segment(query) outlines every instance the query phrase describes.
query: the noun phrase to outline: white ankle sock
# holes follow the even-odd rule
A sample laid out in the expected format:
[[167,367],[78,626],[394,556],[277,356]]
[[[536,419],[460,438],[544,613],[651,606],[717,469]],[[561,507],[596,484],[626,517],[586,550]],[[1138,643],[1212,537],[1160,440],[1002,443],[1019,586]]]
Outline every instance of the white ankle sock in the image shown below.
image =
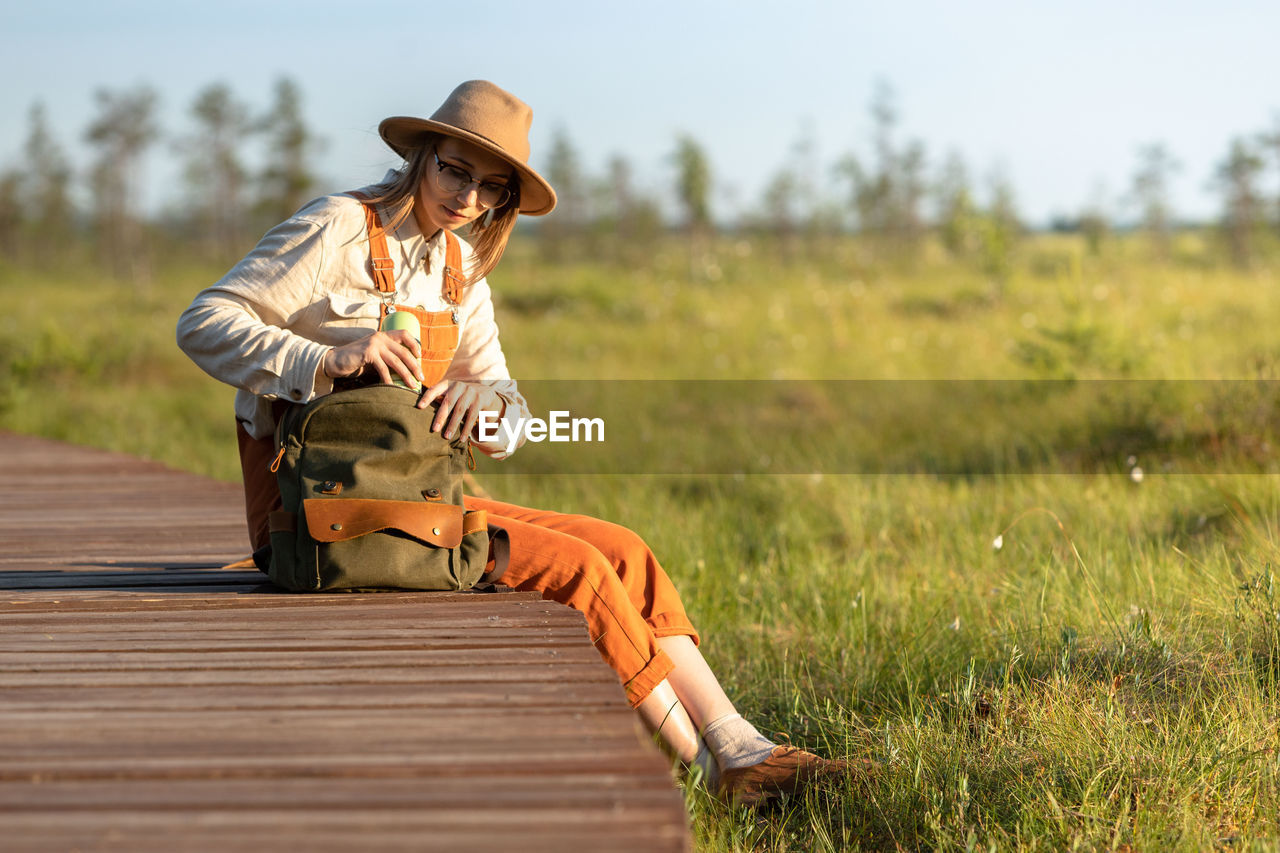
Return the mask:
[[734,713],[719,718],[707,724],[703,731],[702,736],[707,746],[714,755],[721,771],[754,765],[768,757],[776,745],[738,714]]

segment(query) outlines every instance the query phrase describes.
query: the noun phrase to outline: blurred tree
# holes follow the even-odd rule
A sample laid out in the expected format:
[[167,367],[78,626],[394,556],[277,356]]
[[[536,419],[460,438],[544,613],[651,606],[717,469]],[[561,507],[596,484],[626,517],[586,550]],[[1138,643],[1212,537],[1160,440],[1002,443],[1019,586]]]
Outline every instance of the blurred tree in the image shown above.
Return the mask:
[[310,200],[318,182],[310,161],[311,156],[323,148],[324,143],[307,128],[302,113],[302,98],[300,89],[293,80],[283,76],[275,83],[273,107],[258,121],[255,129],[266,135],[266,162],[259,179],[258,196],[255,208],[263,217],[267,227],[288,218]]
[[706,263],[710,237],[713,229],[710,202],[712,184],[711,171],[708,158],[703,148],[689,134],[682,134],[677,138],[676,149],[673,155],[677,170],[676,193],[684,214],[684,226],[689,239],[689,269],[691,278],[696,278],[710,266]]
[[601,206],[615,223],[615,227],[619,235],[625,239],[632,228],[631,218],[637,200],[633,185],[633,170],[628,160],[623,155],[615,155],[608,160],[607,175],[602,191],[603,200]]
[[[1273,129],[1269,132],[1261,134],[1259,141],[1264,151],[1268,152],[1280,175],[1280,114],[1273,116]],[[1280,183],[1277,183],[1277,196],[1273,203],[1274,226],[1278,234],[1280,234]]]
[[72,173],[66,156],[48,128],[43,104],[35,103],[29,111],[30,130],[25,145],[27,162],[22,190],[23,207],[29,213],[23,218],[32,226],[29,244],[43,260],[47,260],[51,253],[66,248],[73,227],[74,210],[69,191]]
[[980,236],[978,222],[980,215],[974,196],[966,164],[959,152],[951,152],[944,162],[936,187],[939,232],[943,245],[953,257],[962,258],[972,257],[979,249]]
[[786,165],[771,178],[762,195],[763,211],[763,220],[762,224],[765,229],[774,231],[786,241],[795,235],[802,213],[799,204],[801,194],[799,190],[800,181],[794,169]]
[[899,148],[894,137],[898,116],[892,88],[881,80],[876,86],[870,109],[873,146],[873,166],[869,171],[852,153],[843,158],[836,168],[852,185],[852,206],[860,232],[871,236],[900,259],[909,260],[915,257],[921,247],[924,234],[923,202],[927,192],[925,173],[927,162],[925,146],[916,139]]
[[1013,186],[1007,175],[1002,170],[996,169],[989,178],[989,191],[990,199],[986,210],[980,221],[980,260],[983,271],[989,276],[996,288],[997,294],[1001,294],[1012,270],[1013,253],[1023,230],[1017,210]]
[[12,261],[17,260],[21,243],[24,219],[22,207],[22,180],[21,173],[15,169],[9,169],[0,174],[0,257]]
[[763,232],[776,235],[783,260],[791,261],[796,253],[798,224],[802,213],[797,207],[801,194],[799,190],[800,181],[794,169],[789,166],[785,166],[770,179],[763,192],[760,227]]
[[636,200],[632,179],[631,164],[621,154],[610,157],[605,177],[596,184],[594,208],[596,212],[594,228],[603,234],[611,235],[616,242],[624,242],[634,237],[634,208]]
[[207,250],[220,260],[228,260],[240,254],[243,233],[245,169],[240,158],[239,149],[254,128],[247,106],[235,99],[227,84],[215,83],[203,89],[192,104],[191,113],[196,122],[196,132],[178,143],[187,156],[186,175],[191,193],[194,223],[201,229]]
[[841,157],[833,166],[833,174],[837,182],[847,182],[848,188],[846,198],[847,204],[853,215],[855,230],[865,233],[871,233],[874,229],[875,205],[872,200],[871,176],[855,154],[849,153]]
[[142,228],[137,212],[142,186],[141,164],[145,150],[157,140],[158,128],[154,119],[157,95],[149,86],[139,86],[135,90],[116,93],[99,89],[95,96],[99,113],[86,129],[86,138],[97,150],[97,157],[90,170],[89,180],[94,199],[94,223],[99,251],[115,274],[145,283],[149,276],[149,266],[142,243]]
[[1217,182],[1224,195],[1224,209],[1222,225],[1233,262],[1240,266],[1247,266],[1253,261],[1257,233],[1263,223],[1261,194],[1257,183],[1265,165],[1263,158],[1245,139],[1237,138],[1232,141],[1227,157],[1217,168]]
[[1133,177],[1132,196],[1140,208],[1141,222],[1157,258],[1164,260],[1169,257],[1173,216],[1171,208],[1169,184],[1171,176],[1181,168],[1162,143],[1153,143],[1138,149],[1138,167]]
[[599,185],[597,215],[593,227],[603,235],[613,238],[608,242],[615,260],[625,263],[640,262],[652,255],[661,229],[661,219],[657,204],[651,199],[637,193],[633,185],[632,168],[629,162],[619,154],[609,160],[606,178]]
[[1092,196],[1081,212],[1077,225],[1080,232],[1084,238],[1089,254],[1096,256],[1101,254],[1103,245],[1111,233],[1111,223],[1107,213],[1106,190],[1100,183],[1094,189]]
[[587,184],[581,169],[579,156],[563,127],[558,127],[554,134],[547,160],[546,177],[557,192],[557,208],[553,215],[539,223],[543,252],[550,260],[563,260],[581,235],[588,216]]
[[830,211],[822,202],[824,187],[814,182],[814,175],[819,173],[819,154],[815,129],[810,121],[806,120],[802,124],[798,135],[791,145],[788,154],[788,161],[783,170],[790,175],[789,188],[792,198],[789,204],[792,231],[803,230],[813,249],[816,238],[839,230],[839,224],[828,221]]
[[892,172],[893,177],[891,183],[894,189],[894,199],[891,231],[903,252],[908,255],[914,255],[919,251],[925,230],[921,207],[927,191],[927,184],[925,178],[926,160],[924,144],[917,140],[909,143],[896,159]]
[[855,188],[855,203],[863,230],[886,233],[892,229],[894,216],[894,171],[896,156],[893,140],[894,129],[898,118],[892,89],[884,80],[877,81],[870,108],[875,166],[874,172],[864,176],[860,187]]
[[676,191],[677,197],[684,212],[685,226],[691,236],[705,235],[711,228],[712,221],[710,205],[710,195],[712,182],[710,164],[704,149],[690,136],[686,134],[678,137],[674,157],[677,169]]
[[759,207],[747,213],[743,223],[762,234],[775,236],[784,261],[794,260],[802,247],[810,262],[827,253],[835,246],[833,238],[845,231],[846,206],[837,188],[835,198],[828,188],[849,177],[856,164],[842,163],[827,169],[822,169],[813,125],[806,120],[789,148],[785,162],[771,177],[761,193]]

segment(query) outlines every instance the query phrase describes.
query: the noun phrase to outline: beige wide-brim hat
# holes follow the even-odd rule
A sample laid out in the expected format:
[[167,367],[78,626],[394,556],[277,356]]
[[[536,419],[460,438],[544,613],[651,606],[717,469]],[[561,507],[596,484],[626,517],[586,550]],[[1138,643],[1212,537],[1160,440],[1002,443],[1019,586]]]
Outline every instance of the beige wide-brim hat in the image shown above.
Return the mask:
[[530,152],[528,135],[532,120],[532,109],[521,100],[488,81],[474,80],[459,85],[429,119],[400,116],[387,118],[380,123],[379,132],[384,141],[401,156],[408,159],[414,150],[421,147],[425,134],[439,133],[465,140],[508,161],[517,171],[520,181],[520,213],[535,216],[550,213],[556,204],[556,195],[550,184],[527,165]]

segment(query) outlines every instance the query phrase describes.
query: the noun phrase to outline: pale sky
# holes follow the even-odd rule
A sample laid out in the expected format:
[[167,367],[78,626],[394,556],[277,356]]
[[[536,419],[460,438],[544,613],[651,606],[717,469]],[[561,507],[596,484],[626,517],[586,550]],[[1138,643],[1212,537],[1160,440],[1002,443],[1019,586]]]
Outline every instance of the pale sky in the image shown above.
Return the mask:
[[[1212,216],[1219,206],[1210,181],[1232,138],[1280,127],[1280,2],[971,1],[963,2],[715,2],[579,3],[556,0],[462,4],[268,0],[183,3],[176,0],[49,0],[30,4],[9,1],[0,12],[0,168],[19,165],[31,103],[43,102],[58,141],[81,169],[91,156],[82,135],[94,112],[94,91],[150,84],[161,93],[160,123],[170,137],[190,133],[189,106],[202,87],[221,80],[256,111],[266,109],[276,78],[286,74],[302,87],[307,121],[329,144],[316,163],[325,191],[359,187],[396,162],[375,132],[386,115],[428,115],[463,79],[489,78],[532,104],[535,169],[557,127],[566,130],[590,172],[599,174],[612,154],[626,155],[645,188],[669,188],[675,137],[688,132],[708,150],[716,182],[715,208],[722,218],[758,204],[762,188],[807,133],[816,152],[799,166],[818,182],[828,180],[831,164],[846,152],[869,155],[868,107],[878,80],[892,85],[901,118],[898,137],[922,139],[935,169],[951,150],[961,153],[978,180],[999,168],[1011,179],[1026,218],[1041,223],[1054,213],[1076,213],[1099,194],[1114,207],[1128,191],[1139,146],[1162,141],[1183,166],[1174,184],[1174,206],[1183,215]],[[149,208],[178,200],[178,159],[169,143],[152,150],[147,167]]]

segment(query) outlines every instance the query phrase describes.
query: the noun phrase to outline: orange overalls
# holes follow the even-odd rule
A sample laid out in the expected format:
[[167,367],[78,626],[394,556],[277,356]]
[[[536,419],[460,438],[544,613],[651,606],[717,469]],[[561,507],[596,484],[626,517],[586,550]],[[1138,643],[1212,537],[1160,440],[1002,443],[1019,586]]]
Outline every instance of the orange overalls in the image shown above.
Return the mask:
[[[534,509],[467,496],[465,508],[486,510],[490,523],[508,531],[511,558],[500,582],[522,591],[538,591],[543,597],[572,607],[584,613],[592,640],[605,661],[616,671],[634,708],[668,675],[674,665],[656,643],[659,636],[686,635],[699,642],[676,589],[644,541],[627,528],[595,518]],[[269,543],[268,515],[282,505],[275,477],[268,468],[277,451],[271,436],[253,440],[238,423],[238,440],[246,498],[246,512],[251,542],[255,550]],[[409,310],[419,318],[423,332],[423,383],[432,385],[444,376],[459,341],[458,328],[449,312],[431,312],[398,305],[395,310]],[[382,294],[395,293],[391,264],[376,212],[371,205],[365,205],[371,239],[375,283]],[[452,272],[461,268],[460,248],[454,235],[447,233],[446,294],[462,280]]]

